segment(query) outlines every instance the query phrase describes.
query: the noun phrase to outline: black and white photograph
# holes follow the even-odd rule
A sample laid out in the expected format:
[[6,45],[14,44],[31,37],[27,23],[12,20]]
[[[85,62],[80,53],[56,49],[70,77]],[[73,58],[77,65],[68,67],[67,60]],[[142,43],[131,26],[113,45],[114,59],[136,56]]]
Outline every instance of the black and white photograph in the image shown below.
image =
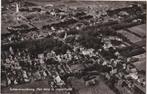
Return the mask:
[[0,94],[146,94],[146,5],[147,1],[114,1],[92,0],[1,0],[1,76],[1,90]]

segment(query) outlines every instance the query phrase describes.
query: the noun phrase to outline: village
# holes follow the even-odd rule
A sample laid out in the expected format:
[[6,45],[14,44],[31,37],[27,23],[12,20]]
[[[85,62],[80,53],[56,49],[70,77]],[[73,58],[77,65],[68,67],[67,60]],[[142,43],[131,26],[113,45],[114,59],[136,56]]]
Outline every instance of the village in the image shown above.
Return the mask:
[[[11,0],[2,1],[2,20],[1,43],[1,81],[2,93],[23,94],[109,94],[145,94],[146,82],[146,34],[146,6],[145,2],[106,2],[100,1],[94,2],[78,1],[69,1],[63,2],[51,1],[49,2],[45,1],[21,0],[15,1]],[[49,88],[51,91],[41,92],[19,92],[10,91],[10,87],[23,88]],[[113,7],[113,4],[118,4],[118,6]],[[63,89],[63,91],[59,91],[59,89]]]

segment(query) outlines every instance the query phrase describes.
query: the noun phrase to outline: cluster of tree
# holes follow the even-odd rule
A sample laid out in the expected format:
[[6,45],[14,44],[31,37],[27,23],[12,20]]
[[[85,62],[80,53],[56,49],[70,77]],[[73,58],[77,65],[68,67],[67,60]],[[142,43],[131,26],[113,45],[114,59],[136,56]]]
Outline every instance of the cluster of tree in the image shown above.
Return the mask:
[[[118,36],[120,38],[124,41],[130,43],[132,42],[128,39],[128,38],[124,36],[120,33],[119,33],[114,29],[121,29],[126,28],[130,26],[137,24],[135,23],[129,23],[127,24],[115,24],[111,26],[113,27],[109,26],[108,27],[106,26],[102,26],[99,28],[95,27],[97,26],[92,26],[88,28],[85,28],[81,30],[71,30],[67,32],[67,35],[80,35],[80,39],[79,37],[78,42],[80,42],[80,43],[85,45],[83,46],[90,47],[88,46],[93,47],[95,47],[93,48],[99,47],[95,45],[100,44],[101,44],[100,41],[101,40],[99,36]],[[69,37],[66,42],[71,43],[75,41],[75,39],[74,39],[75,37]],[[65,33],[64,33],[59,34],[63,36],[61,37],[63,37]],[[98,38],[99,37],[99,40]],[[95,42],[97,43],[94,43]]]
[[32,40],[26,41],[15,43],[4,45],[2,45],[2,50],[4,51],[8,51],[10,46],[11,47],[12,47],[14,51],[19,49],[20,51],[26,49],[28,49],[30,53],[34,54],[38,54],[43,52],[47,50],[54,50],[54,51],[58,53],[56,54],[66,53],[66,50],[69,50],[67,49],[71,50],[71,48],[67,45],[65,44],[61,41],[51,38],[43,38],[45,39],[36,40]]
[[130,22],[136,19],[141,19],[142,21],[140,22],[145,23],[146,18],[146,14],[142,13],[144,14],[136,15],[127,17],[122,21],[125,22]]
[[32,31],[36,30],[36,28],[30,27],[27,25],[23,24],[19,26],[11,26],[7,28],[9,31],[13,33],[20,32],[22,33],[31,31],[34,30]]
[[87,48],[91,48],[98,49],[104,44],[101,42],[101,38],[100,37],[98,38],[91,35],[85,34],[84,35],[80,35],[82,36],[78,39],[78,42],[82,45]]
[[55,27],[56,28],[68,26],[68,25],[73,24],[77,22],[79,22],[75,19],[69,19],[63,22],[53,23],[48,25],[44,25],[42,28],[42,29],[46,29],[51,27]]
[[118,14],[117,15],[121,12],[119,11],[124,11],[130,14],[137,14],[142,12],[142,11],[141,7],[135,4],[133,5],[130,7],[128,7],[120,8],[112,10],[108,10],[107,13],[110,17],[111,16]]

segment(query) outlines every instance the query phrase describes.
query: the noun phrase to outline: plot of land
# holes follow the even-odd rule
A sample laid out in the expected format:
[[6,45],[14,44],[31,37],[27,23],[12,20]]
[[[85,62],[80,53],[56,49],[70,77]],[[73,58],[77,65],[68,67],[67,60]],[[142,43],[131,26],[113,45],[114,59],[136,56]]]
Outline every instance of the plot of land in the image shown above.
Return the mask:
[[137,68],[138,70],[142,70],[146,71],[146,54],[144,53],[145,54],[141,54],[133,57],[139,58],[139,61],[135,62],[134,64]]
[[130,39],[130,41],[134,43],[142,40],[141,39],[141,38],[138,37],[133,34],[130,33],[124,30],[118,30],[120,31],[116,31],[120,33],[129,39]]
[[129,30],[143,37],[147,36],[146,35],[146,29],[145,24],[143,25],[141,25],[134,27],[129,28]]

